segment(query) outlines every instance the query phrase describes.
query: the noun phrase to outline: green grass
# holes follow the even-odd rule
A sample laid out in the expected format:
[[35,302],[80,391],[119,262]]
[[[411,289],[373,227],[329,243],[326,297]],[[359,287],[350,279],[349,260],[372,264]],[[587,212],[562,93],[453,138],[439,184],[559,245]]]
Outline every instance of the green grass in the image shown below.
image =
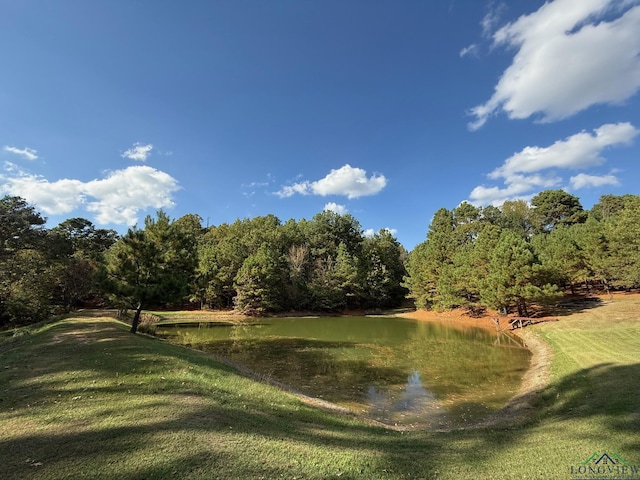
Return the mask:
[[522,478],[570,479],[570,467],[588,459],[595,452],[616,453],[628,462],[640,465],[640,302],[637,297],[629,297],[561,318],[559,322],[527,327],[553,347],[552,379],[539,398],[537,412],[528,423],[514,427],[445,432],[414,431],[400,432],[375,427],[360,421],[307,406],[291,395],[243,376],[201,353],[145,336],[129,335],[127,326],[110,317],[75,316],[32,329],[30,333],[0,341],[0,479],[65,478],[143,479],[164,478],[222,479],[419,478]]

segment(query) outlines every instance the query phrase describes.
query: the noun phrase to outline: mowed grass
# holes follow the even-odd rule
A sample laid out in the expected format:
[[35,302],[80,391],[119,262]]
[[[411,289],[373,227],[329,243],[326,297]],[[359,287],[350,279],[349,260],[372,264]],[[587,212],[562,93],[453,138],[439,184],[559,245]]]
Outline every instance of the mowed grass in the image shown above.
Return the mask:
[[251,379],[201,353],[149,337],[129,334],[127,326],[112,318],[77,315],[33,330],[29,335],[0,339],[0,479],[79,478],[130,479],[177,478],[209,479],[442,478],[461,479],[494,478],[570,478],[570,467],[586,460],[594,453],[615,453],[631,464],[640,464],[640,298],[631,296],[560,318],[560,322],[540,324],[527,328],[528,334],[540,336],[553,347],[552,378],[538,400],[537,409],[528,422],[507,428],[487,428],[440,432],[418,431],[400,432],[369,425],[360,420],[307,406],[290,394]]

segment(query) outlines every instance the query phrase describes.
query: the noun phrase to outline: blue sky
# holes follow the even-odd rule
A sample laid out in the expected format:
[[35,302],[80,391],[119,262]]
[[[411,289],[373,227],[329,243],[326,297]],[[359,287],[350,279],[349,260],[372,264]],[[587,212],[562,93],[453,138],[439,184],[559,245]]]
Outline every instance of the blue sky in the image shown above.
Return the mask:
[[563,188],[581,199],[587,209],[603,194],[640,194],[640,0],[471,1],[363,0],[88,1],[0,0],[0,194],[21,195],[49,218],[49,227],[71,217],[85,217],[101,228],[113,228],[121,233],[162,207],[173,219],[193,212],[212,225],[271,213],[283,220],[309,218],[326,208],[355,216],[366,232],[388,227],[409,251],[424,239],[433,214],[441,207],[453,208],[465,200],[477,205],[500,204],[507,199],[526,199],[548,188]]

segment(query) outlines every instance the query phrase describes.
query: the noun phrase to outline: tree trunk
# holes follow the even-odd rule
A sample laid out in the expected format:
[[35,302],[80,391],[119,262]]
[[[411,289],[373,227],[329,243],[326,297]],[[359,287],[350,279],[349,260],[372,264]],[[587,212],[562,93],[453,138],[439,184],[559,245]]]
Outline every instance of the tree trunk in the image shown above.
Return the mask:
[[133,319],[132,324],[130,331],[131,333],[135,334],[137,331],[140,320],[141,312],[142,308],[142,304],[140,301],[137,307],[135,314]]

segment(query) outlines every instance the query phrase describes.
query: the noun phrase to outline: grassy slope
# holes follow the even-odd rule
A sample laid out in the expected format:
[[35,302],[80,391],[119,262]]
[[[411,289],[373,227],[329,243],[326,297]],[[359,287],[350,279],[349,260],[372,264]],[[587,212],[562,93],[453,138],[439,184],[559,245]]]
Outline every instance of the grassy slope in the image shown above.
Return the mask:
[[393,432],[308,407],[286,393],[243,377],[198,352],[127,332],[126,326],[110,318],[75,317],[43,327],[39,332],[0,343],[0,478],[129,478],[133,479],[172,478],[569,478],[569,467],[587,459],[594,452],[617,453],[630,463],[640,464],[640,299],[631,297],[562,318],[560,322],[536,325],[530,329],[552,345],[555,355],[552,366],[552,380],[541,396],[537,419],[517,428],[440,432]]

